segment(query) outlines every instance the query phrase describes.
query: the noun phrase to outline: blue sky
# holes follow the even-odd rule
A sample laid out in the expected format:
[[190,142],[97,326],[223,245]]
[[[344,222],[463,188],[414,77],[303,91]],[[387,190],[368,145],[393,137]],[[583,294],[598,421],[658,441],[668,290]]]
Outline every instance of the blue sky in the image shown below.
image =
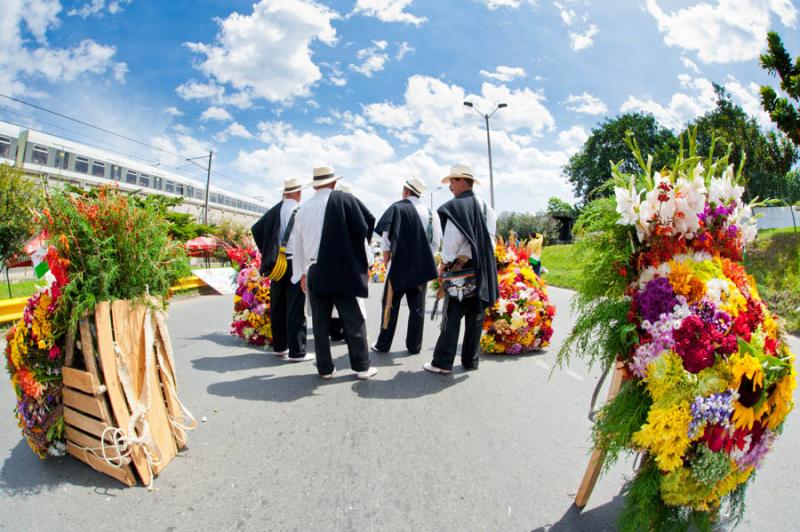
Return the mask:
[[264,0],[260,1],[4,0],[0,17],[0,91],[145,141],[165,151],[150,150],[0,99],[0,118],[102,147],[110,147],[202,178],[202,173],[173,154],[194,158],[214,149],[213,181],[220,186],[275,202],[280,182],[289,176],[309,179],[313,165],[331,164],[377,214],[398,196],[403,180],[415,174],[427,183],[437,205],[448,198],[447,191],[434,189],[451,164],[470,163],[483,183],[477,191],[488,199],[488,167],[483,119],[461,105],[466,97],[484,111],[501,101],[510,105],[491,118],[497,211],[538,211],[551,196],[574,200],[560,169],[600,121],[629,110],[652,111],[663,125],[676,130],[713,107],[712,81],[724,85],[739,104],[769,128],[758,102],[758,84],[777,82],[760,69],[757,62],[769,28],[779,31],[793,56],[800,54],[800,8],[790,0],[650,0],[606,2],[579,0]]

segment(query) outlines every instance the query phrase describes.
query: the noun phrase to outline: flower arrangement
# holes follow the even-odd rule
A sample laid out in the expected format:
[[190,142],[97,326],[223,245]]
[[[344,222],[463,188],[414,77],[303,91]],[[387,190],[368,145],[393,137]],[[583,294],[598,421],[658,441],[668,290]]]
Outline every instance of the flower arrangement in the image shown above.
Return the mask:
[[386,274],[387,273],[386,266],[383,260],[382,256],[376,255],[373,263],[369,270],[369,282],[376,283],[381,283],[385,282]]
[[518,242],[512,235],[507,245],[501,237],[496,244],[496,254],[498,266],[499,298],[493,307],[487,310],[483,326],[484,332],[480,342],[481,348],[486,354],[503,354],[518,355],[538,350],[548,345],[553,332],[552,321],[555,314],[555,307],[549,301],[544,282],[534,271],[529,262],[526,241]]
[[617,359],[624,363],[627,377],[615,399],[605,405],[596,418],[593,434],[596,447],[608,452],[605,465],[613,463],[621,452],[643,453],[643,461],[634,479],[625,487],[626,505],[619,519],[623,530],[659,529],[668,525],[708,529],[725,501],[738,521],[744,510],[744,491],[781,430],[792,405],[795,385],[794,357],[788,350],[780,321],[761,300],[754,280],[741,265],[744,249],[757,235],[751,207],[742,201],[741,167],[736,175],[727,155],[717,160],[700,158],[695,151],[695,133],[690,136],[688,157],[682,150],[671,169],[652,172],[652,158],[645,163],[633,138],[627,140],[642,169],[641,175],[626,175],[613,165],[615,197],[594,201],[579,221],[581,252],[586,254],[585,280],[576,302],[581,316],[559,356],[563,361],[572,348],[585,349],[593,360],[599,359],[608,367]]
[[237,288],[234,298],[234,313],[231,328],[231,334],[239,337],[248,343],[261,347],[272,344],[272,335],[270,317],[270,278],[259,275],[260,255],[256,250],[250,248],[244,249],[237,248],[228,250],[228,255],[232,262],[238,265]]
[[56,281],[48,288],[38,292],[28,300],[21,320],[8,330],[6,337],[6,365],[16,397],[16,414],[19,426],[30,447],[41,459],[48,455],[60,456],[65,453],[63,409],[61,387],[62,382],[61,371],[63,360],[58,338],[52,319],[61,301],[61,285]]

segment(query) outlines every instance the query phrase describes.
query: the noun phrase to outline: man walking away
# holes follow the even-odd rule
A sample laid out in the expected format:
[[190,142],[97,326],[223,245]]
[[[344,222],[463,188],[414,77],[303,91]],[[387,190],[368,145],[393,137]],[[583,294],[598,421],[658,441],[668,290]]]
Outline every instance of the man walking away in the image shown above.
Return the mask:
[[438,277],[434,257],[441,239],[441,226],[439,217],[419,200],[425,190],[425,184],[418,178],[411,178],[404,183],[401,200],[392,204],[382,216],[376,227],[376,231],[382,238],[381,245],[384,255],[384,261],[389,267],[384,288],[382,322],[378,341],[371,347],[375,351],[385,353],[390,351],[396,327],[401,301],[405,296],[409,311],[406,346],[409,353],[416,354],[420,352],[422,344],[427,286],[427,282]]
[[357,301],[357,297],[368,297],[368,263],[364,241],[373,233],[375,218],[355,196],[334,190],[340,176],[336,176],[332,168],[325,166],[314,168],[312,185],[316,193],[300,209],[297,215],[296,228],[292,236],[295,268],[292,281],[299,281],[310,301],[318,373],[322,379],[331,379],[335,372],[330,349],[330,323],[332,311],[335,306],[342,321],[352,369],[357,372],[357,379],[368,380],[378,372],[370,365],[364,316]]
[[[479,344],[486,308],[494,304],[498,296],[498,282],[494,249],[496,218],[494,210],[476,197],[472,189],[477,182],[470,167],[465,165],[455,165],[441,183],[447,183],[454,197],[438,209],[444,231],[443,236],[441,274],[461,271],[463,284],[448,291],[448,283],[444,278],[446,302],[441,333],[434,348],[433,361],[423,366],[426,371],[442,374],[451,373],[456,353],[462,317],[466,323],[461,356],[462,365],[468,370],[478,369],[479,359]],[[475,287],[474,291],[466,290],[470,284]]]
[[286,269],[280,278],[273,278],[270,283],[270,318],[273,336],[273,348],[277,356],[292,362],[301,362],[312,358],[306,351],[307,325],[305,311],[305,296],[298,283],[292,283],[292,249],[289,243],[303,187],[297,178],[286,179],[283,188],[283,200],[270,209],[252,228],[252,233],[262,258],[260,272],[261,276],[269,276],[274,270],[281,254],[285,255]]

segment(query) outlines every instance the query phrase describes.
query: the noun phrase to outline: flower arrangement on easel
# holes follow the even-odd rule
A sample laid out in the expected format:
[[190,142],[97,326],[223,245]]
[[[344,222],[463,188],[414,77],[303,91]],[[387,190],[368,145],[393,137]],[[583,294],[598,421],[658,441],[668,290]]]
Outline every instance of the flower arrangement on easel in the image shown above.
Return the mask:
[[793,404],[795,381],[794,356],[789,351],[781,323],[760,298],[754,279],[742,267],[743,250],[757,235],[752,206],[743,202],[742,167],[737,171],[724,158],[701,157],[696,152],[695,131],[671,167],[654,173],[651,159],[644,160],[633,137],[627,140],[641,167],[640,174],[626,174],[613,165],[615,197],[594,200],[579,221],[580,251],[587,258],[583,281],[576,299],[579,318],[559,357],[564,362],[574,350],[607,367],[618,364],[620,391],[596,414],[593,435],[596,449],[602,451],[606,468],[623,453],[640,453],[643,458],[634,478],[624,488],[626,503],[619,520],[622,530],[647,530],[668,527],[709,529],[726,503],[735,521],[742,518],[746,489],[779,435]]
[[249,344],[261,347],[272,345],[272,334],[270,316],[270,278],[259,274],[260,260],[260,255],[256,249],[234,249],[228,250],[228,255],[238,272],[236,279],[237,287],[234,297],[234,312],[231,327],[231,334],[240,338]]

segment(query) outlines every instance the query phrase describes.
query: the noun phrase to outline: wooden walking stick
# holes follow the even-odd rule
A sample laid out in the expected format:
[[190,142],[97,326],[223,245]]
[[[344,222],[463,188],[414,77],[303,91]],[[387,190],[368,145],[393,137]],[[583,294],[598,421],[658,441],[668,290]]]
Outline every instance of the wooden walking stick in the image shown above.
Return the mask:
[[[593,451],[574,501],[575,505],[581,509],[585,507],[599,477],[604,462],[606,451],[595,448]],[[621,360],[617,359],[615,362],[614,371],[606,402],[612,401],[618,394],[627,371],[624,364]]]

